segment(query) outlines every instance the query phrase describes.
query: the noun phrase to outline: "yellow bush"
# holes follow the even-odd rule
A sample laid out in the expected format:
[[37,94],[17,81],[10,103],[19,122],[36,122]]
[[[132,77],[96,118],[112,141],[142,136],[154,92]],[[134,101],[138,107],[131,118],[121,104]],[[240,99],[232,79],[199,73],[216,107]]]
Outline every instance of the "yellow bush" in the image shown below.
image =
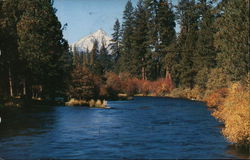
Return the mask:
[[84,100],[77,100],[72,98],[73,99],[69,99],[71,100],[67,102],[64,104],[67,106],[84,106],[89,104]]
[[222,89],[218,89],[214,91],[213,91],[206,95],[204,99],[205,101],[209,107],[215,107],[219,106],[223,104],[228,93],[228,89],[226,88],[220,88]]
[[95,104],[95,107],[99,108],[103,108],[104,107],[102,101],[101,100],[97,100]]
[[224,103],[218,107],[218,109],[212,114],[217,118],[218,118],[224,122],[225,123],[225,127],[222,131],[226,138],[227,137],[229,141],[239,144],[250,145],[250,102],[249,91],[240,84],[239,83],[235,83],[230,87],[228,96],[225,99]]
[[89,102],[89,107],[95,107],[95,103],[96,105],[95,100],[91,99]]

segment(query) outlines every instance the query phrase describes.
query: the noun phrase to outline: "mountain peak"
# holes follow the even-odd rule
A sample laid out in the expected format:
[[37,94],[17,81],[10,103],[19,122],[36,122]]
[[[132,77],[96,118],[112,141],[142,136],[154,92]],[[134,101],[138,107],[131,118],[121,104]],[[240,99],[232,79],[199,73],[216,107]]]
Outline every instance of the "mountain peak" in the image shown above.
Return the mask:
[[110,51],[111,51],[109,45],[111,42],[111,40],[112,38],[108,36],[108,35],[104,30],[100,29],[97,30],[97,31],[87,36],[82,38],[78,41],[74,43],[71,45],[72,51],[76,50],[80,52],[86,52],[87,50],[91,51],[93,47],[93,44],[95,40],[98,42],[98,48],[100,49],[103,43],[104,43],[106,48]]
[[95,32],[93,33],[96,34],[100,34],[107,35],[107,34],[103,29],[99,29]]

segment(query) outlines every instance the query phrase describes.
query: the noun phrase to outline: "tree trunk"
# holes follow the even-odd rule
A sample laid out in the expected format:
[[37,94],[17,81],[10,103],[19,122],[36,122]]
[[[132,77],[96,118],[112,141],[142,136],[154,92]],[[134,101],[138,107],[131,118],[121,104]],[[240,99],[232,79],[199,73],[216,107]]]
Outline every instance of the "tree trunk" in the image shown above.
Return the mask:
[[11,71],[10,65],[9,63],[8,73],[9,87],[10,98],[11,97],[13,97],[13,85]]
[[26,93],[26,82],[27,81],[23,80],[23,94],[25,97]]
[[144,58],[142,58],[142,66],[143,64],[142,69],[142,79],[145,80],[145,69],[144,62]]

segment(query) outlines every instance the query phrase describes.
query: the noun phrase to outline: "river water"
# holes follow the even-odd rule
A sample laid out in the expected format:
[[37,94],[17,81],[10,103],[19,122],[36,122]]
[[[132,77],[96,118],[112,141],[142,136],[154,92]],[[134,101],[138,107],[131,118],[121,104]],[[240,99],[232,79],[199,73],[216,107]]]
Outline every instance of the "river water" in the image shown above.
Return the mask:
[[210,112],[204,104],[200,102],[178,99],[151,97],[136,97],[131,101],[111,101],[107,103],[113,109],[97,109],[82,107],[41,107],[24,109],[13,112],[1,112],[2,121],[0,125],[0,157],[4,159],[38,159],[44,158],[67,159],[84,159],[109,158],[113,159],[138,158],[138,159],[145,158],[149,159],[160,158],[184,159],[193,158],[205,159],[220,158],[240,158],[227,146],[229,146],[224,137],[220,134],[221,124],[210,115]]

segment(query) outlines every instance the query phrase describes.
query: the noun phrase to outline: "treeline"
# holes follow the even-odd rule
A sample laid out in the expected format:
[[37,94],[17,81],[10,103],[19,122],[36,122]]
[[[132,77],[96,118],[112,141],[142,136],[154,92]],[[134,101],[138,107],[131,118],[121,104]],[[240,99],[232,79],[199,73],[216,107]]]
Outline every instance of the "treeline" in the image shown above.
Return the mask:
[[[249,44],[248,40],[249,36],[249,20],[248,16],[249,12],[248,2],[245,0],[232,0],[228,1],[224,0],[216,3],[210,0],[182,0],[175,6],[166,0],[139,0],[135,9],[129,0],[124,10],[123,21],[120,28],[119,20],[115,23],[113,37],[113,54],[117,59],[114,69],[115,73],[127,72],[138,78],[149,80],[155,80],[159,78],[165,77],[168,72],[170,72],[176,87],[191,88],[197,86],[206,90],[206,84],[211,76],[219,76],[218,78],[225,76],[227,81],[238,81],[243,79],[247,74],[249,70],[249,57],[248,50]],[[175,33],[176,21],[180,26],[180,33]]]
[[113,55],[109,54],[108,47],[106,47],[106,45],[104,41],[101,42],[101,46],[98,45],[98,41],[96,40],[94,40],[92,50],[81,51],[80,52],[78,48],[74,46],[70,47],[72,51],[73,57],[73,63],[72,63],[74,67],[78,67],[80,66],[86,68],[88,68],[92,73],[96,75],[103,76],[105,73],[113,70],[114,62],[115,60]]
[[[124,10],[122,23],[116,20],[112,37],[112,53],[109,55],[103,43],[100,50],[96,41],[92,50],[85,53],[79,53],[75,48],[74,57],[74,66],[82,66],[95,75],[100,76],[105,85],[106,83],[105,72],[113,72],[119,75],[125,73],[129,74],[132,79],[143,79],[148,85],[147,81],[155,81],[162,78],[171,77],[171,89],[174,85],[178,89],[173,92],[184,91],[181,96],[186,97],[200,99],[210,94],[215,90],[229,87],[231,83],[239,81],[243,83],[244,79],[248,76],[249,66],[249,20],[248,16],[249,12],[248,2],[245,0],[224,0],[220,1],[204,0],[181,0],[176,6],[166,0],[139,0],[136,6],[133,6],[131,1],[128,1]],[[180,32],[176,33],[175,28],[177,22],[180,27]],[[149,94],[155,94],[153,90]],[[141,89],[137,88],[137,92]]]
[[67,41],[63,37],[62,31],[64,27],[60,23],[56,15],[56,10],[53,6],[53,0],[1,0],[0,3],[0,77],[0,95],[1,99],[7,99],[13,97],[22,97],[28,100],[32,98],[36,98],[53,99],[59,96],[65,96],[66,90],[70,75],[72,61],[72,57],[69,51]]

